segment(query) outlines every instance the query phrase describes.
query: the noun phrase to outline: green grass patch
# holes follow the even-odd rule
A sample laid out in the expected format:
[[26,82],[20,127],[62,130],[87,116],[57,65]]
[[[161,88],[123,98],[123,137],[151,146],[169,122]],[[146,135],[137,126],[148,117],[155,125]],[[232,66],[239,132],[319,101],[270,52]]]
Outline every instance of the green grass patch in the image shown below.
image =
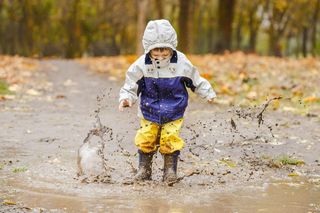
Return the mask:
[[13,169],[12,172],[16,173],[25,172],[28,170],[26,167],[17,167]]
[[9,86],[8,83],[2,80],[0,80],[0,95],[10,95],[14,93],[9,90]]
[[302,160],[291,157],[287,155],[283,155],[271,160],[270,165],[271,167],[280,168],[283,166],[289,165],[300,166],[305,164],[306,163]]
[[281,156],[278,160],[284,165],[303,165],[306,163],[302,160],[301,160],[289,157],[290,156]]

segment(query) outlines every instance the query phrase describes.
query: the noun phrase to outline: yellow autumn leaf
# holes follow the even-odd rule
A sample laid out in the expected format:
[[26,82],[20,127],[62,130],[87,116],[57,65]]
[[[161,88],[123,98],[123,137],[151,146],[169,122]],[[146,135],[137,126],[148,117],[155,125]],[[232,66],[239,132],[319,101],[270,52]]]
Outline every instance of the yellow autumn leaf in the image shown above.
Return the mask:
[[236,167],[236,163],[233,161],[229,159],[223,159],[225,158],[222,159],[218,162],[225,164],[230,167],[232,168]]
[[272,104],[272,109],[275,110],[279,109],[280,105],[280,101],[278,99],[276,100],[275,100],[271,102]]
[[16,205],[16,202],[9,200],[5,200],[1,203],[4,205]]
[[305,98],[302,100],[306,103],[309,103],[320,102],[320,98],[319,97],[311,96],[306,98]]
[[138,58],[138,56],[136,55],[128,55],[124,56],[127,62],[130,64],[134,63]]
[[224,86],[221,86],[220,90],[222,94],[232,95],[236,95],[235,94],[227,85],[222,85]]
[[295,173],[290,173],[289,172],[288,177],[296,177],[300,175],[296,173]]
[[214,76],[210,73],[201,73],[201,76],[206,79],[209,80],[211,80],[213,77]]
[[297,89],[292,91],[293,96],[298,97],[302,97],[303,96],[303,92],[301,90]]

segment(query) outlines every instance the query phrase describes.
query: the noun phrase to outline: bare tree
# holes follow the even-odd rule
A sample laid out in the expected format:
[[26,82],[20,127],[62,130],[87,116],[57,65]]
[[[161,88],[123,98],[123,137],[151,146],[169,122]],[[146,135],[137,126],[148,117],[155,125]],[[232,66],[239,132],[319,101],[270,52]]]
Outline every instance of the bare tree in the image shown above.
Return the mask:
[[236,2],[236,0],[219,0],[218,11],[218,39],[216,45],[216,51],[218,52],[222,52],[225,50],[230,50],[231,48],[232,30],[232,26],[234,14],[234,10]]
[[163,5],[163,1],[159,0],[154,0],[155,10],[157,14],[157,18],[159,19],[163,19],[164,17],[164,13],[163,9],[164,11]]
[[140,0],[138,1],[137,2],[138,6],[137,17],[137,30],[136,47],[136,53],[137,55],[141,55],[143,53],[143,49],[141,41],[143,35],[144,29],[146,25],[146,15],[148,3],[150,1],[146,0]]
[[291,18],[289,7],[291,2],[288,1],[283,7],[281,4],[281,7],[276,4],[275,0],[269,1],[271,0],[267,0],[267,13],[270,24],[269,31],[269,47],[270,45],[269,53],[272,55],[278,56],[282,56],[282,50],[280,42],[281,39],[284,34],[289,22]]
[[311,37],[312,37],[311,39],[312,53],[315,57],[316,53],[316,51],[317,31],[318,20],[320,5],[320,0],[317,0],[316,3],[316,4],[313,15],[312,22],[312,32]]
[[262,2],[261,0],[258,0],[254,1],[249,1],[248,13],[249,23],[248,22],[249,30],[249,51],[254,52],[255,52],[256,45],[258,32],[260,26],[262,21],[263,11],[262,7],[263,8]]
[[189,40],[190,32],[190,24],[189,26],[190,16],[190,0],[180,0],[179,3],[180,3],[179,18],[179,48],[184,52],[189,52],[190,48]]

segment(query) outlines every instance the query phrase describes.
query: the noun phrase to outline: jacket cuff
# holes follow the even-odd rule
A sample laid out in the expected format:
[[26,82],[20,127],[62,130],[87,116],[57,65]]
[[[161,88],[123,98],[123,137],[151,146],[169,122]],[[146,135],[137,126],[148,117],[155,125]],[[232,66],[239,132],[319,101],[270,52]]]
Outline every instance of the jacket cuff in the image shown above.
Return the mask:
[[127,101],[128,99],[130,103],[131,101],[132,106],[136,101],[137,100],[132,97],[128,96],[123,96],[119,98],[119,103],[123,100],[127,99]]
[[215,92],[212,90],[206,98],[205,96],[206,100],[210,100],[217,97]]

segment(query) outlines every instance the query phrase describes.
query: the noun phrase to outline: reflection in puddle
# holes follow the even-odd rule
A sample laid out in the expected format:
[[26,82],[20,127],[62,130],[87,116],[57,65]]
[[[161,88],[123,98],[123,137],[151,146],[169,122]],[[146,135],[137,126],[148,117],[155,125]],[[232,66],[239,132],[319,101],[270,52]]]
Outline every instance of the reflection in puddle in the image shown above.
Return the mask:
[[208,192],[202,195],[203,190],[199,189],[199,194],[194,188],[192,193],[189,192],[183,195],[166,194],[165,188],[163,194],[148,198],[143,195],[143,191],[140,192],[142,196],[134,190],[132,196],[127,195],[131,193],[125,193],[126,195],[117,197],[113,196],[97,197],[80,197],[65,195],[44,193],[38,192],[22,191],[16,195],[15,199],[21,201],[28,207],[42,207],[48,209],[58,209],[68,212],[84,212],[88,211],[97,212],[106,212],[110,211],[125,212],[213,212],[251,212],[288,212],[292,213],[299,212],[315,212],[320,211],[320,189],[319,185],[311,184],[302,181],[300,182],[275,182],[270,184],[266,184],[265,187],[257,188],[249,187],[245,189],[230,193],[220,193]]
[[320,190],[319,186],[317,186],[303,182],[295,183],[278,182],[270,184],[263,190],[253,190],[250,192],[240,192],[239,194],[235,194],[231,196],[226,194],[218,198],[215,202],[227,204],[224,206],[230,206],[227,209],[233,212],[288,212],[292,213],[299,212],[311,212],[320,211]]

